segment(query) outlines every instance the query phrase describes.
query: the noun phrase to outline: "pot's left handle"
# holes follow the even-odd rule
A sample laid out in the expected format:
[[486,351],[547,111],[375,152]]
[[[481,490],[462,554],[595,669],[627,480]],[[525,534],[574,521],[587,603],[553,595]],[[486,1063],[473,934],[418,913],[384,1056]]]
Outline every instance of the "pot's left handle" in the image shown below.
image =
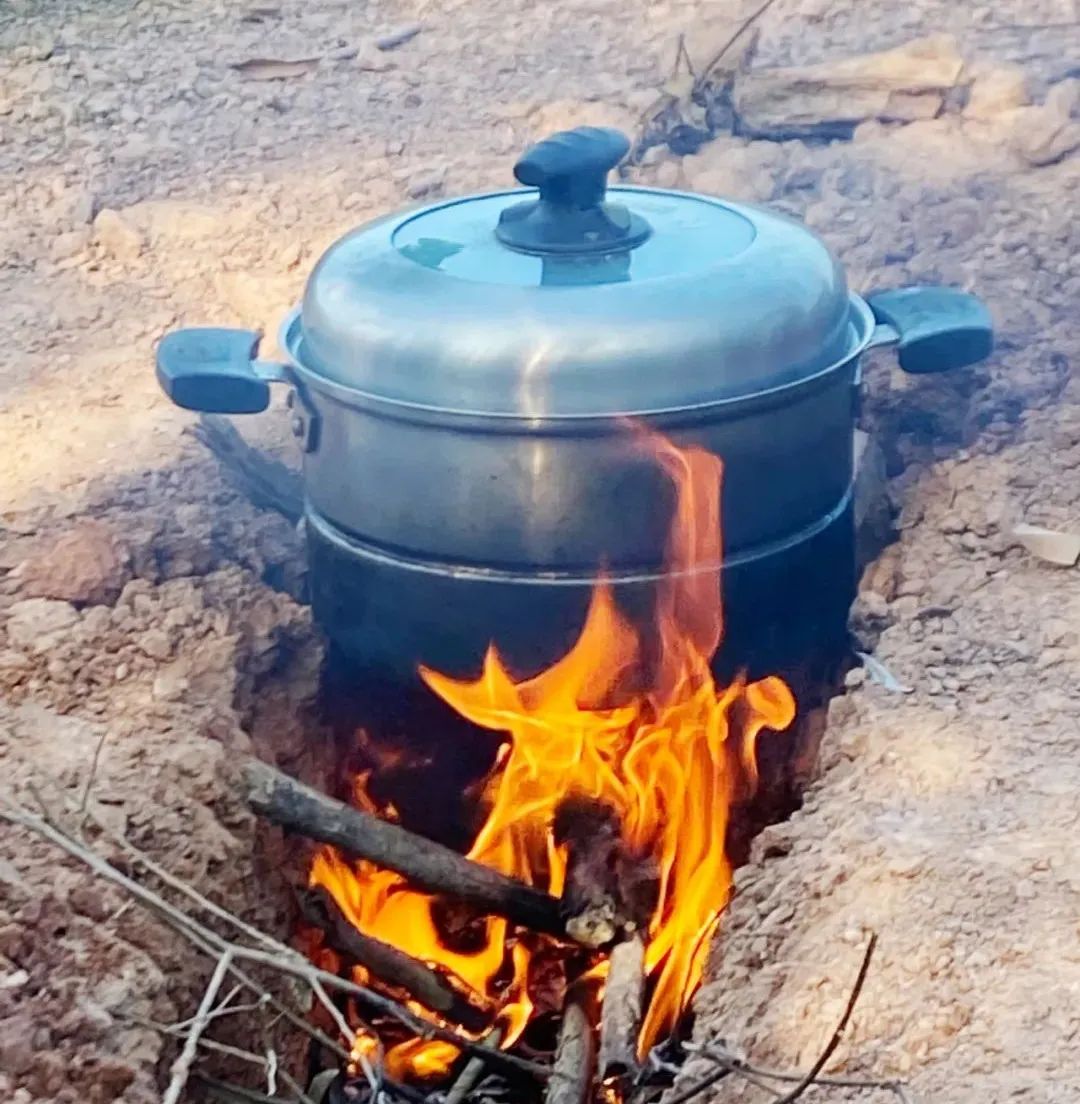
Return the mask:
[[161,387],[174,403],[187,409],[210,413],[240,414],[261,412],[267,408],[270,398],[270,383],[288,381],[287,368],[282,364],[259,360],[257,356],[261,335],[255,331],[219,328],[189,328],[166,334],[159,343],[156,352],[156,374]]
[[918,286],[880,292],[865,297],[878,325],[869,347],[897,345],[899,365],[908,373],[923,374],[964,367],[978,362],[989,356],[993,348],[992,322],[986,306],[975,296],[955,288],[928,286]]

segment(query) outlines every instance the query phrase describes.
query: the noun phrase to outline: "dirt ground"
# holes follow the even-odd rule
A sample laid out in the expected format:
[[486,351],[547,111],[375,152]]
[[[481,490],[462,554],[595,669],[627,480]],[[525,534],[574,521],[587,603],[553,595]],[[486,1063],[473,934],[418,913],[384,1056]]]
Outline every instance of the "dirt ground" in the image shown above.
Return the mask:
[[[412,200],[506,184],[515,154],[542,133],[581,122],[611,122],[635,133],[671,73],[680,34],[695,57],[753,6],[711,0],[626,1],[562,0],[541,10],[523,0],[347,3],[342,0],[7,0],[0,13],[0,339],[7,352],[0,375],[0,755],[6,795],[64,816],[81,807],[201,890],[273,931],[282,927],[282,874],[232,787],[233,763],[251,748],[310,778],[319,774],[311,712],[322,648],[299,594],[301,545],[288,523],[237,498],[153,381],[152,342],[177,324],[240,324],[274,331],[323,248],[356,223]],[[910,1080],[912,1100],[959,1104],[1080,1098],[1080,861],[1072,844],[1080,782],[1080,571],[1038,561],[1010,535],[1020,521],[1080,532],[1080,380],[1076,379],[1080,158],[1066,149],[1080,106],[1076,0],[980,5],[777,0],[763,18],[755,68],[824,62],[947,31],[965,62],[965,93],[935,117],[897,126],[868,122],[834,144],[719,137],[686,157],[655,147],[632,178],[776,204],[806,219],[842,257],[854,288],[936,281],[976,288],[993,310],[999,345],[992,362],[955,378],[903,379],[886,356],[869,363],[865,420],[885,449],[900,538],[868,571],[854,622],[862,643],[911,693],[885,689],[856,668],[832,709],[820,775],[800,813],[761,838],[721,930],[696,1024],[699,1041],[724,1037],[764,1064],[808,1067],[834,1027],[870,929],[881,941],[853,1026],[829,1068]],[[209,967],[147,916],[25,832],[0,828],[0,1097],[18,1104],[157,1100],[166,1047],[147,1022],[180,1022],[194,1010]],[[279,404],[244,430],[291,459],[286,417]],[[258,80],[233,66],[255,59],[314,60],[288,79]],[[421,32],[394,50],[379,51],[374,39],[417,23]],[[1041,136],[1066,148],[1058,157],[1031,152]],[[714,1099],[739,1099],[739,1086],[723,1081]]]

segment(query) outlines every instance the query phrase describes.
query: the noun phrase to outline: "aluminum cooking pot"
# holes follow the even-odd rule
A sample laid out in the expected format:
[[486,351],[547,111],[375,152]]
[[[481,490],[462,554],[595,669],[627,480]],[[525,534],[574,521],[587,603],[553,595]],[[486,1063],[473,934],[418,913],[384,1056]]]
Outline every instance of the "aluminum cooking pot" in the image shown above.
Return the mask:
[[[539,669],[571,643],[601,564],[630,608],[643,603],[659,574],[672,508],[671,482],[626,439],[629,416],[683,444],[699,444],[723,458],[724,591],[729,625],[767,623],[771,641],[789,636],[793,600],[829,602],[845,612],[851,596],[852,445],[861,354],[895,344],[902,368],[917,374],[957,368],[987,357],[993,345],[989,317],[980,301],[959,289],[918,287],[861,297],[849,291],[840,265],[817,235],[778,213],[701,195],[605,184],[630,145],[618,131],[585,127],[542,140],[514,166],[521,188],[441,202],[372,222],[343,237],[320,259],[280,337],[286,363],[258,360],[258,333],[193,328],[165,335],[157,349],[157,377],[174,402],[189,409],[237,414],[264,410],[273,381],[291,384],[294,428],[305,450],[306,522],[315,613],[334,639],[361,662],[391,674],[411,673],[419,660],[452,672],[473,672],[492,638],[522,671]],[[803,611],[803,620],[817,633],[822,612]]]

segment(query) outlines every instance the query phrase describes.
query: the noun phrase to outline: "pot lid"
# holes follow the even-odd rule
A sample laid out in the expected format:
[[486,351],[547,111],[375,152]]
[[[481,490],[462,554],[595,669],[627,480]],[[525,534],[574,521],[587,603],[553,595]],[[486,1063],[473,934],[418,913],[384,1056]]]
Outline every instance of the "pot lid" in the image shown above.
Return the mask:
[[618,131],[582,127],[538,143],[514,167],[522,188],[443,202],[378,220],[347,235],[327,250],[309,279],[299,319],[288,331],[289,352],[304,375],[324,378],[373,399],[438,410],[536,418],[655,412],[739,399],[813,376],[859,350],[865,327],[848,294],[843,271],[822,241],[802,225],[774,212],[694,194],[647,188],[606,186],[607,173],[625,156],[630,144]]

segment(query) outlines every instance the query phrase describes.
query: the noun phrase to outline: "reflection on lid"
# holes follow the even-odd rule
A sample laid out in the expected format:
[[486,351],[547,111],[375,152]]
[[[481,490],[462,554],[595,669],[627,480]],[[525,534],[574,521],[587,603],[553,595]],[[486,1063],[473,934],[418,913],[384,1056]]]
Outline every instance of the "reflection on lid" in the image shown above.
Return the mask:
[[440,268],[444,261],[458,253],[464,248],[463,244],[438,238],[420,237],[416,242],[400,246],[400,251],[403,255],[414,262],[429,268],[436,269]]
[[617,253],[585,258],[546,256],[542,258],[542,274],[540,282],[542,286],[587,286],[630,281],[631,251]]

